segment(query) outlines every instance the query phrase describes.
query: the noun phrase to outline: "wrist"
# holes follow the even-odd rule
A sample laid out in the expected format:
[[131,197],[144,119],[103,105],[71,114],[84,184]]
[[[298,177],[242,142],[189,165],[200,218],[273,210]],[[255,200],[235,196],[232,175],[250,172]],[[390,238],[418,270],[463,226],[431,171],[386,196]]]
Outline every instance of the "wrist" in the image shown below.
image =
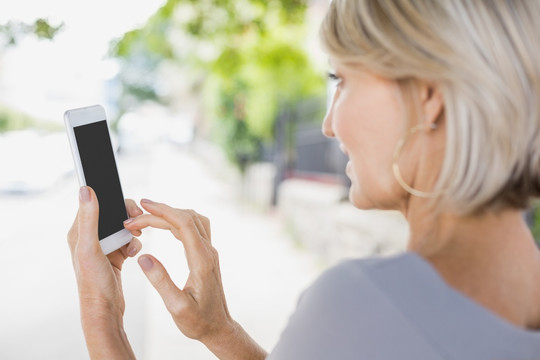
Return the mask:
[[123,317],[120,315],[110,311],[104,310],[100,310],[89,308],[81,308],[80,316],[81,320],[81,324],[84,332],[85,331],[100,328],[106,328],[123,329]]
[[266,358],[267,354],[265,350],[257,344],[241,326],[235,321],[231,319],[227,326],[223,327],[221,332],[206,339],[201,339],[201,342],[213,353],[221,360],[236,359],[240,358],[248,360],[261,360]]
[[123,313],[109,304],[93,301],[89,301],[81,299],[81,323],[88,351],[91,359],[133,359],[135,358],[123,326]]
[[92,322],[101,321],[105,321],[109,322],[113,320],[119,323],[123,323],[123,304],[117,305],[113,302],[103,298],[99,297],[84,296],[80,293],[79,299],[81,319],[82,321],[86,320]]
[[88,351],[91,359],[135,359],[135,357],[121,322],[112,320],[107,323],[106,321],[102,321],[95,323],[87,322],[86,325],[83,321],[83,330]]

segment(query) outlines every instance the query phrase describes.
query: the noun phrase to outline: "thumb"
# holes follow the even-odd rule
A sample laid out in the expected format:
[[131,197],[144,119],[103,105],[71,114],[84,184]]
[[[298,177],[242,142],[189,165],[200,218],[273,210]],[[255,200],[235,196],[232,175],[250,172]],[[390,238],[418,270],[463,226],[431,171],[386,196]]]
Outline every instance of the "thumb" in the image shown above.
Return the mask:
[[167,271],[161,263],[151,255],[143,255],[138,258],[138,262],[141,268],[152,285],[157,291],[162,298],[168,310],[173,314],[186,307],[182,305],[188,305],[185,293],[174,284]]
[[99,243],[98,234],[99,207],[96,195],[92,188],[86,186],[80,187],[79,198],[78,227],[79,240],[78,243],[78,248],[84,252],[89,251],[95,251],[99,249],[101,251]]

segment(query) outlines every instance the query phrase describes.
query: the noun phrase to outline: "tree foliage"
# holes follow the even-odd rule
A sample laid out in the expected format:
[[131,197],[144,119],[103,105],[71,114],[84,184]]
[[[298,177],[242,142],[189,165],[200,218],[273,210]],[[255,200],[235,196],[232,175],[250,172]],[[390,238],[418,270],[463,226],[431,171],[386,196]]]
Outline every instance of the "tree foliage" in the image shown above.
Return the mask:
[[[49,40],[53,40],[56,35],[63,29],[64,23],[55,26],[50,24],[46,19],[40,18],[31,23],[11,20],[4,24],[0,24],[0,55],[4,49],[18,45],[22,39],[28,36],[34,36],[39,39]],[[49,124],[45,124],[32,117],[15,110],[0,106],[0,133],[11,130],[20,130],[30,127],[55,128]]]
[[27,23],[19,21],[9,21],[4,24],[0,24],[0,40],[3,47],[8,47],[17,45],[25,36],[33,35],[40,39],[52,40],[63,28],[64,24],[62,23],[56,26],[50,24],[47,19],[40,18],[31,23]]
[[529,211],[530,220],[530,225],[531,231],[538,245],[540,246],[540,204],[536,203]]
[[112,55],[122,60],[123,80],[130,97],[135,97],[134,89],[146,89],[150,98],[160,99],[155,77],[160,63],[169,62],[189,67],[202,76],[210,97],[209,103],[214,104],[211,113],[217,121],[218,139],[224,146],[231,159],[240,165],[258,159],[261,141],[271,141],[275,119],[283,108],[293,106],[298,101],[324,93],[324,80],[314,68],[302,45],[305,38],[305,17],[307,0],[168,0],[147,22],[144,26],[126,33],[120,40],[113,44]]

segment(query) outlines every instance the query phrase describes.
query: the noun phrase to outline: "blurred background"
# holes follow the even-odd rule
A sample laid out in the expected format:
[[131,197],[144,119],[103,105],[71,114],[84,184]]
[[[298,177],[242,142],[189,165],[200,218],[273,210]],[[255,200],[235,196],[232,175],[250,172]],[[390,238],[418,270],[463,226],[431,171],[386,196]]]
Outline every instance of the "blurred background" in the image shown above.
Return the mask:
[[[399,213],[354,210],[347,200],[349,182],[343,172],[347,161],[333,140],[327,139],[319,131],[333,86],[326,81],[327,59],[318,46],[317,29],[328,4],[328,0],[171,0],[78,2],[63,0],[13,0],[0,3],[0,226],[0,359],[88,359],[79,321],[77,292],[66,237],[78,205],[78,184],[63,123],[64,110],[101,103],[107,110],[125,196],[137,200],[145,197],[178,207],[195,209],[211,218],[214,244],[220,253],[224,285],[232,315],[266,350],[273,348],[301,293],[321,271],[344,258],[398,253],[404,249],[408,228]],[[214,359],[203,346],[182,336],[134,260],[126,262],[123,278],[127,306],[124,324],[138,359]],[[141,237],[144,252],[153,254],[163,262],[180,287],[189,273],[180,243],[164,232],[148,230]],[[529,212],[530,225],[534,227],[536,212]]]

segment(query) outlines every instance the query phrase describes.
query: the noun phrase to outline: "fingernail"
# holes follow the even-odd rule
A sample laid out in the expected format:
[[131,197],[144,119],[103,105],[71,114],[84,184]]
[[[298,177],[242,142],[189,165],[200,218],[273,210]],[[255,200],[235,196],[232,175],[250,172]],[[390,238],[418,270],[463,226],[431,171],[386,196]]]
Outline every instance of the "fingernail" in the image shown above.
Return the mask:
[[137,249],[136,247],[132,247],[128,249],[128,255],[131,257],[135,256],[137,253]]
[[89,191],[88,187],[84,186],[80,188],[80,194],[79,192],[80,201],[83,202],[89,202],[91,199],[90,191]]
[[131,223],[131,221],[132,223],[134,219],[132,218],[130,218],[126,220],[122,223],[125,225],[127,225]]
[[152,201],[148,199],[143,199],[142,198],[141,203],[149,204],[153,204],[153,201]]
[[144,271],[149,271],[153,266],[153,262],[149,257],[145,256],[141,256],[140,258],[139,256],[138,262],[141,267],[143,270]]

